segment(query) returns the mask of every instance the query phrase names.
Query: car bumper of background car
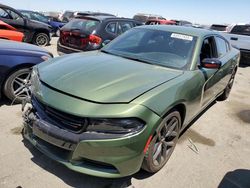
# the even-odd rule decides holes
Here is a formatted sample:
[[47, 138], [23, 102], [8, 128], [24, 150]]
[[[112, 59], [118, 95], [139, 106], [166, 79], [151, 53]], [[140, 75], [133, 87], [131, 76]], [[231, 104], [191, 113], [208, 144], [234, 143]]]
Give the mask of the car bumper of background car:
[[[56, 161], [75, 171], [86, 174], [96, 176], [110, 178], [115, 178], [129, 176], [139, 171], [144, 157], [144, 149], [152, 130], [152, 126], [146, 124], [141, 131], [130, 136], [102, 138], [104, 135], [97, 136], [99, 135], [92, 136], [87, 133], [79, 139], [75, 139], [79, 135], [74, 135], [74, 133], [61, 129], [41, 119], [37, 119], [34, 115], [29, 118], [27, 122], [27, 117], [25, 118], [24, 129], [23, 133], [25, 138], [44, 154]], [[153, 116], [156, 117], [149, 123], [159, 124], [159, 116]], [[78, 142], [73, 140], [79, 140]]]
[[57, 51], [60, 56], [66, 54], [68, 54], [81, 52], [83, 51], [75, 49], [65, 46], [63, 46], [58, 40], [57, 47]]

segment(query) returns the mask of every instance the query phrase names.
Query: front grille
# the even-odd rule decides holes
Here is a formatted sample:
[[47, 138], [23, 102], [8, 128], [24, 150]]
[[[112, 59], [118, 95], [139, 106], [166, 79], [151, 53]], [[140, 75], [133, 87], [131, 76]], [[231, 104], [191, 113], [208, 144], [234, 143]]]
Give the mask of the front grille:
[[38, 99], [34, 98], [33, 97], [32, 102], [34, 107], [37, 111], [38, 113], [42, 111], [45, 115], [46, 113], [47, 119], [51, 122], [49, 123], [55, 124], [61, 128], [66, 129], [72, 132], [76, 133], [80, 133], [84, 131], [85, 131], [87, 124], [87, 118], [85, 118], [69, 114], [58, 110], [48, 106], [40, 102]]

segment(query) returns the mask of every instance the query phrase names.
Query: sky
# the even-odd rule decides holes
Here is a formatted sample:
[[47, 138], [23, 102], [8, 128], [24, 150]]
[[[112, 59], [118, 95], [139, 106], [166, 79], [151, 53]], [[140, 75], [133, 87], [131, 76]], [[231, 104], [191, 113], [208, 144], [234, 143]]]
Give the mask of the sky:
[[61, 11], [65, 10], [86, 11], [98, 11], [110, 13], [124, 17], [133, 17], [137, 13], [146, 13], [162, 15], [164, 17], [168, 19], [180, 19], [189, 21], [200, 24], [213, 24], [250, 23], [250, 0], [87, 0], [18, 0], [0, 0], [0, 3], [10, 6], [17, 9], [24, 9], [40, 11]]

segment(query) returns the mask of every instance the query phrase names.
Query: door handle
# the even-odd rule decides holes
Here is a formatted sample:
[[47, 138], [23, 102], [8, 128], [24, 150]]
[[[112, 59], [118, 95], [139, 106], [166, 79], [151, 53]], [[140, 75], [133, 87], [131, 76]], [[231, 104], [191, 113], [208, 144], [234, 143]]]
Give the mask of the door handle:
[[229, 39], [237, 41], [239, 39], [236, 37], [232, 37]]

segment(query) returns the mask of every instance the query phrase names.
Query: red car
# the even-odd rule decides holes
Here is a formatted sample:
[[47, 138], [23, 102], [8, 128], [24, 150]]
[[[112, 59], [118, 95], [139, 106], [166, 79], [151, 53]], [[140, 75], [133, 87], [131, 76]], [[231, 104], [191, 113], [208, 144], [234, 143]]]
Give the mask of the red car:
[[24, 34], [16, 30], [15, 28], [0, 20], [0, 39], [4, 39], [18, 41], [22, 42], [23, 40]]
[[144, 24], [147, 25], [176, 25], [176, 22], [171, 20], [159, 19], [150, 19]]

